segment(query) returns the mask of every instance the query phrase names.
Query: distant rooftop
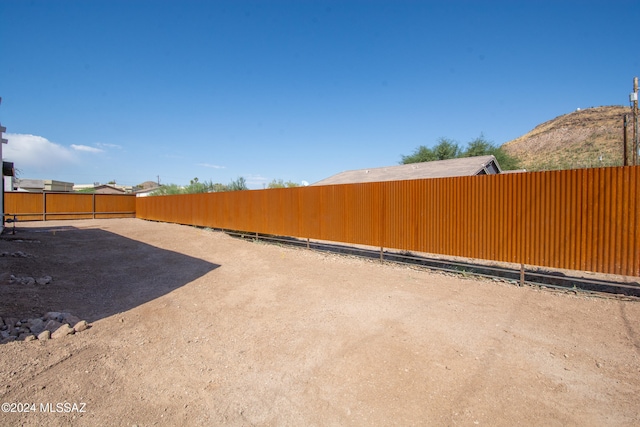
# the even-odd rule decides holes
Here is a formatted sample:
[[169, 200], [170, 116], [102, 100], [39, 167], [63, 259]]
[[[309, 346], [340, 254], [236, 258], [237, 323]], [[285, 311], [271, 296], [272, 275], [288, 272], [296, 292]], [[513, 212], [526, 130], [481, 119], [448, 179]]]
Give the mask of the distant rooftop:
[[74, 183], [54, 180], [28, 179], [20, 178], [15, 180], [13, 185], [19, 189], [34, 192], [50, 191], [57, 192], [69, 192], [73, 191]]
[[391, 181], [464, 176], [469, 176], [502, 173], [501, 169], [494, 155], [483, 156], [460, 158], [446, 160], [416, 163], [393, 166], [346, 171], [337, 174], [312, 184], [315, 186], [354, 183]]

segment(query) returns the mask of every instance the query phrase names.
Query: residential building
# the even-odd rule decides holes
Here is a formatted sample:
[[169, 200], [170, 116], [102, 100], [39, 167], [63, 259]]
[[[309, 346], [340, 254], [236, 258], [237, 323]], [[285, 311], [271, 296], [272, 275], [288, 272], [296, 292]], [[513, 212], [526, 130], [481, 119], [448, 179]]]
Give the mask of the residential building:
[[393, 181], [451, 177], [500, 174], [502, 171], [496, 159], [493, 155], [450, 159], [446, 160], [405, 164], [393, 166], [345, 171], [312, 184], [314, 186], [355, 183]]

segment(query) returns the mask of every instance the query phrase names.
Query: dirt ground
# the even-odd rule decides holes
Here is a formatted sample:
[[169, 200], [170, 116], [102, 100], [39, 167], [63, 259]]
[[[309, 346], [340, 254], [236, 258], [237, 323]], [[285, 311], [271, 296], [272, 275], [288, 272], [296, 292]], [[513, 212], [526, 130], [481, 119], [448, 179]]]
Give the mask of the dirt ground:
[[[32, 318], [50, 311], [67, 311], [91, 323], [91, 329], [59, 339], [11, 342], [0, 345], [0, 404], [0, 425], [103, 425], [136, 426], [221, 425], [457, 425], [640, 426], [640, 302], [596, 297], [454, 276], [369, 260], [236, 239], [222, 233], [198, 228], [128, 219], [18, 223], [16, 235], [5, 233], [0, 241], [0, 252], [24, 252], [27, 257], [0, 256], [0, 317]], [[9, 283], [8, 275], [54, 278], [48, 285]], [[3, 412], [27, 403], [29, 413]]]

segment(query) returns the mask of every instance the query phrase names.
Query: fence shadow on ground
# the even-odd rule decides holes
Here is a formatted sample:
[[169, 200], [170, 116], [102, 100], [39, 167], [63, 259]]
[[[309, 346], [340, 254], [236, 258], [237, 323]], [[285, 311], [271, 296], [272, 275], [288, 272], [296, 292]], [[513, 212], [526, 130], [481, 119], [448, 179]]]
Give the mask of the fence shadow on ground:
[[[171, 292], [216, 269], [219, 265], [179, 253], [156, 247], [98, 228], [54, 227], [44, 225], [40, 227], [18, 227], [15, 234], [5, 231], [0, 237], [0, 317], [28, 318], [41, 316], [48, 311], [67, 312], [90, 322], [129, 310]], [[39, 284], [37, 278], [52, 277], [51, 283]]]

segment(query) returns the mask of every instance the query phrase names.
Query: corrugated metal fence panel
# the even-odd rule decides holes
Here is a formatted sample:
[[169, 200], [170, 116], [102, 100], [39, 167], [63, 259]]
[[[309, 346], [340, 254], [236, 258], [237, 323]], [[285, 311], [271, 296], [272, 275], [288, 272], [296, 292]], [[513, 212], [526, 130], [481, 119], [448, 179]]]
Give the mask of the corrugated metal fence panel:
[[47, 219], [51, 220], [68, 219], [88, 219], [92, 218], [93, 206], [93, 194], [63, 193], [45, 193], [46, 213]]
[[609, 168], [389, 182], [175, 196], [137, 198], [137, 214], [141, 218], [245, 231], [360, 244], [414, 251], [570, 269], [640, 276], [640, 167]]
[[6, 215], [17, 215], [17, 220], [22, 221], [42, 220], [44, 209], [43, 207], [44, 203], [43, 193], [37, 193], [11, 192], [5, 192], [4, 209]]
[[67, 193], [42, 193], [8, 192], [5, 195], [5, 213], [9, 215], [18, 214], [18, 221], [70, 219], [80, 219], [99, 218], [110, 218], [135, 217], [136, 205], [134, 195], [89, 194]]
[[135, 217], [136, 203], [135, 201], [136, 197], [131, 195], [105, 194], [95, 194], [95, 218], [112, 218]]
[[354, 243], [378, 246], [381, 242], [380, 229], [381, 222], [380, 217], [382, 213], [380, 209], [381, 183], [370, 183], [368, 184], [338, 185], [315, 187], [300, 188], [299, 193], [304, 200], [300, 215], [305, 224], [298, 228], [302, 231], [310, 233], [306, 237], [323, 240]]
[[321, 191], [323, 187], [306, 187], [301, 189], [297, 188], [291, 190], [297, 190], [298, 208], [298, 216], [297, 220], [299, 223], [299, 236], [314, 239], [320, 239], [321, 233], [321, 217], [322, 217], [320, 197]]
[[519, 202], [523, 211], [518, 215], [525, 219], [517, 228], [521, 240], [518, 244], [521, 248], [518, 258], [527, 264], [629, 275], [640, 275], [638, 215], [639, 179], [638, 168], [627, 167], [533, 173], [523, 176], [522, 195]]

